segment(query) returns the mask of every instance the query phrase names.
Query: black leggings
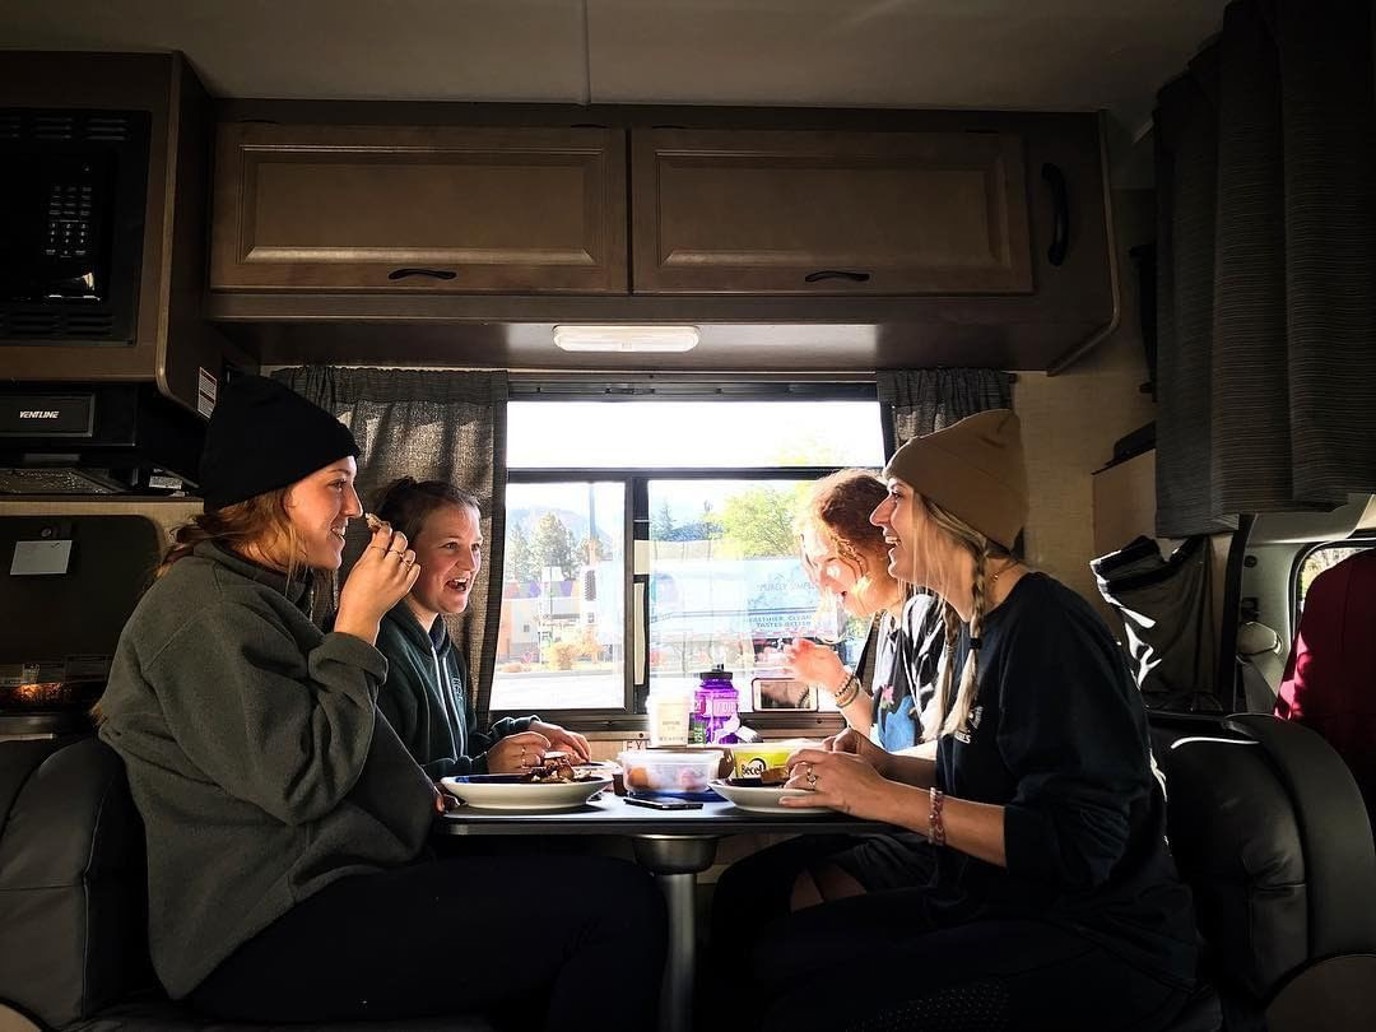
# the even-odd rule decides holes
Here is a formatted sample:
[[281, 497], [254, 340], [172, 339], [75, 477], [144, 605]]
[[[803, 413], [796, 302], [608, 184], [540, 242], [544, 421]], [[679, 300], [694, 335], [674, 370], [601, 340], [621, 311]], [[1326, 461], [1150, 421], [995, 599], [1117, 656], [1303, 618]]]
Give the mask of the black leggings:
[[1030, 920], [988, 920], [942, 927], [930, 917], [922, 889], [875, 893], [807, 908], [771, 926], [753, 952], [751, 969], [767, 1003], [767, 1016], [759, 1027], [768, 1032], [894, 1032], [913, 1029], [935, 1032], [952, 1029], [1083, 1030], [1087, 1032], [1153, 1032], [1164, 1027], [1185, 1002], [1186, 991], [1135, 970], [1132, 965], [1069, 930]]
[[[296, 906], [222, 962], [189, 996], [193, 1006], [221, 1019], [260, 1022], [390, 1020], [437, 1015], [482, 1013], [509, 1028], [591, 1028], [640, 1032], [655, 1027], [667, 934], [663, 897], [646, 872], [624, 861], [594, 856], [464, 856], [381, 873], [343, 878]], [[610, 1006], [606, 977], [614, 972], [617, 984]]]

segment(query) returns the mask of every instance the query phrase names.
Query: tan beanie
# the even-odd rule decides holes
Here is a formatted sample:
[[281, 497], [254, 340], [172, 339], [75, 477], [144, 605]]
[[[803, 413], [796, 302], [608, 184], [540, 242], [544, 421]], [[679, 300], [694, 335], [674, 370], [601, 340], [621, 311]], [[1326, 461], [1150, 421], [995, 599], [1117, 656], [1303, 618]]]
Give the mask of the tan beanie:
[[886, 478], [896, 478], [1008, 550], [1027, 521], [1028, 489], [1018, 416], [1009, 409], [996, 409], [979, 412], [939, 431], [910, 440], [896, 451], [883, 471]]

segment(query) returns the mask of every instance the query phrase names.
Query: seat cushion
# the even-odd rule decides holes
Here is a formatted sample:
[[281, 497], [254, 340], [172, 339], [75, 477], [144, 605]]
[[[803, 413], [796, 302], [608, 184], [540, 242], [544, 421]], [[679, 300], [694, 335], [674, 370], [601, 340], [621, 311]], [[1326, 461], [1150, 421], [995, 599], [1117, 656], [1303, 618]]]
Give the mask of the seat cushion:
[[9, 801], [0, 840], [0, 971], [0, 998], [11, 1000], [48, 1024], [58, 1028], [97, 1012], [153, 981], [147, 954], [143, 833], [117, 756], [94, 737], [71, 742], [0, 742], [0, 802]]

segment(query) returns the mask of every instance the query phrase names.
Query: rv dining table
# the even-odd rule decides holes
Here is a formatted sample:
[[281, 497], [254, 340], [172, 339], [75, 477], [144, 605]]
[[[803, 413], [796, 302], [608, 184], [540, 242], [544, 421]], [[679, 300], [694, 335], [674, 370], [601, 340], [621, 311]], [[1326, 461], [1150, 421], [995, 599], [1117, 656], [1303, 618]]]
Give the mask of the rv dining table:
[[636, 807], [609, 792], [575, 809], [552, 811], [516, 811], [474, 808], [466, 805], [437, 818], [436, 834], [446, 836], [515, 835], [552, 836], [604, 835], [631, 838], [636, 861], [653, 873], [666, 898], [669, 924], [669, 941], [660, 1026], [662, 1032], [688, 1032], [691, 1026], [696, 940], [694, 894], [697, 874], [713, 864], [719, 838], [740, 833], [800, 834], [876, 834], [895, 830], [884, 823], [859, 820], [831, 811], [801, 810], [782, 812], [745, 811], [726, 801], [704, 802], [700, 809], [658, 810]]

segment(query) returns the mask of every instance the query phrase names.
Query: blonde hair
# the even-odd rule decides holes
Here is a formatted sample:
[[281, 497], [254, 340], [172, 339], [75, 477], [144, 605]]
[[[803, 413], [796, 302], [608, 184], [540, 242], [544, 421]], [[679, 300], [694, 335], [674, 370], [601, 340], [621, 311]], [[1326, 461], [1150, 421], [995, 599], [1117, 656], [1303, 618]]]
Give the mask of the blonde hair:
[[[955, 546], [968, 552], [974, 562], [971, 586], [972, 612], [969, 629], [971, 645], [956, 688], [952, 691], [955, 678], [953, 663], [961, 622], [955, 607], [943, 597], [945, 640], [940, 683], [922, 717], [923, 741], [929, 741], [943, 734], [952, 734], [965, 728], [978, 695], [978, 656], [987, 604], [986, 578], [989, 561], [994, 558], [1011, 557], [1009, 552], [966, 522], [924, 496], [914, 494], [914, 527], [918, 504], [939, 533]], [[928, 554], [934, 551], [930, 537], [923, 536]]]

